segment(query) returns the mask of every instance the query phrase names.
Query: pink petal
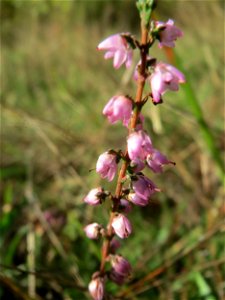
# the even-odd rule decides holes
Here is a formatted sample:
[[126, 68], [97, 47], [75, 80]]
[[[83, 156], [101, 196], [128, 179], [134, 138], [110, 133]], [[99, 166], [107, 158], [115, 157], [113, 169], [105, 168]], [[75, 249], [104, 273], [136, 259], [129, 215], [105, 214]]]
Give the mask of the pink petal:
[[117, 69], [125, 62], [126, 58], [126, 53], [122, 50], [117, 50], [115, 53], [114, 58], [113, 65], [115, 69]]

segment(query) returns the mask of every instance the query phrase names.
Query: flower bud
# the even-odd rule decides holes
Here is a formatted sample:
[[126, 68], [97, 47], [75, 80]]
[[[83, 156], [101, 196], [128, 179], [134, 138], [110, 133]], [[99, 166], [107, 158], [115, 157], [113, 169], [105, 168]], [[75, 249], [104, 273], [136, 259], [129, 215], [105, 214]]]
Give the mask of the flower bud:
[[100, 231], [102, 228], [102, 226], [97, 223], [92, 223], [88, 225], [84, 228], [84, 230], [88, 238], [93, 239], [98, 239], [100, 235]]
[[132, 231], [132, 227], [130, 222], [123, 214], [119, 214], [114, 217], [112, 222], [112, 226], [116, 234], [122, 239], [126, 238], [130, 235]]
[[103, 193], [103, 189], [101, 187], [97, 187], [99, 188], [92, 189], [84, 199], [84, 202], [90, 205], [97, 205], [101, 203], [101, 194]]
[[96, 172], [100, 174], [102, 178], [106, 178], [109, 180], [107, 181], [112, 181], [117, 171], [117, 163], [116, 158], [117, 160], [116, 154], [111, 154], [108, 152], [104, 152], [104, 153], [100, 155], [96, 164]]
[[[113, 63], [114, 69], [118, 69], [124, 62], [127, 68], [131, 66], [133, 52], [130, 46], [125, 37], [123, 37], [123, 34], [116, 34], [110, 36], [100, 43], [97, 48], [99, 50], [105, 50], [106, 52], [104, 57], [105, 59], [114, 58]], [[125, 35], [129, 35], [129, 33]]]
[[111, 255], [110, 258], [112, 267], [116, 273], [117, 273], [123, 276], [128, 276], [131, 272], [131, 266], [129, 262], [120, 255]]
[[116, 96], [112, 97], [106, 105], [103, 110], [103, 114], [108, 118], [109, 122], [113, 124], [120, 120], [121, 120], [124, 126], [128, 126], [132, 111], [132, 103], [130, 99], [126, 97], [121, 95], [122, 96]]
[[102, 300], [104, 296], [104, 288], [105, 290], [104, 283], [104, 279], [101, 277], [97, 277], [93, 279], [92, 280], [88, 286], [89, 292], [94, 300]]

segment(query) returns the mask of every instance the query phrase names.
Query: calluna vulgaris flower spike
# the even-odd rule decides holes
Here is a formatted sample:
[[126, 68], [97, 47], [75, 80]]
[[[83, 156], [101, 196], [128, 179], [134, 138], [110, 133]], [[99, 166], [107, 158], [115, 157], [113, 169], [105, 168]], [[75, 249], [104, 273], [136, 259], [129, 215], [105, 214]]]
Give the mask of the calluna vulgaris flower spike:
[[[94, 273], [88, 287], [91, 297], [95, 300], [102, 300], [107, 298], [105, 286], [106, 279], [119, 285], [123, 284], [131, 277], [131, 264], [117, 252], [120, 246], [119, 242], [116, 238], [123, 239], [128, 238], [132, 233], [132, 222], [127, 217], [133, 206], [146, 206], [156, 192], [161, 192], [157, 185], [143, 173], [145, 167], [156, 173], [162, 173], [164, 165], [175, 164], [153, 146], [152, 140], [144, 128], [144, 118], [141, 111], [150, 95], [154, 104], [162, 103], [162, 96], [167, 90], [177, 91], [181, 83], [185, 82], [185, 77], [178, 69], [166, 63], [158, 61], [148, 54], [155, 41], [159, 41], [158, 47], [174, 47], [176, 39], [183, 35], [181, 30], [175, 26], [173, 19], [166, 22], [158, 21], [152, 21], [150, 27], [150, 19], [151, 13], [155, 6], [154, 0], [138, 0], [138, 8], [141, 18], [141, 42], [128, 33], [118, 33], [107, 38], [98, 45], [97, 49], [106, 51], [104, 59], [113, 58], [113, 65], [116, 70], [124, 64], [128, 69], [132, 63], [134, 50], [139, 50], [141, 59], [138, 63], [133, 77], [137, 85], [137, 92], [135, 98], [121, 94], [113, 96], [104, 107], [103, 114], [111, 124], [121, 121], [124, 126], [128, 128], [125, 150], [108, 150], [100, 155], [96, 164], [96, 171], [102, 178], [110, 182], [114, 180], [119, 169], [115, 193], [106, 191], [101, 186], [91, 190], [84, 199], [84, 203], [94, 206], [99, 205], [106, 201], [111, 201], [112, 207], [108, 224], [104, 226], [94, 222], [84, 228], [85, 233], [89, 239], [103, 239], [101, 261], [99, 270]], [[147, 95], [143, 95], [145, 83], [149, 83], [150, 89]]]

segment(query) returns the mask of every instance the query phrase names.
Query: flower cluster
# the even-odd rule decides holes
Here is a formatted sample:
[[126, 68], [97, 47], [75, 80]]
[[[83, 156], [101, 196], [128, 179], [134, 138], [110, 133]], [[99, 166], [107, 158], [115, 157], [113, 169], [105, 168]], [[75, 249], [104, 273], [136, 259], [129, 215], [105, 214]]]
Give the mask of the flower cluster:
[[[162, 95], [168, 90], [177, 91], [180, 83], [186, 82], [183, 74], [174, 67], [166, 63], [158, 62], [155, 58], [151, 58], [148, 53], [150, 48], [157, 39], [159, 42], [159, 47], [175, 47], [175, 39], [182, 36], [182, 32], [175, 26], [171, 19], [166, 22], [153, 21], [149, 35], [149, 39], [146, 44], [142, 45], [128, 33], [115, 34], [107, 38], [98, 45], [97, 49], [106, 51], [104, 59], [113, 58], [113, 65], [117, 70], [123, 63], [128, 68], [132, 65], [133, 51], [136, 47], [142, 54], [142, 58], [135, 68], [134, 78], [138, 85], [144, 82], [149, 83], [151, 90], [144, 98], [142, 89], [141, 99], [133, 99], [132, 97], [122, 94], [113, 96], [105, 106], [103, 110], [103, 114], [108, 120], [112, 124], [120, 121], [128, 129], [127, 144], [126, 151], [111, 149], [101, 154], [98, 159], [96, 165], [96, 171], [102, 178], [110, 182], [115, 178], [122, 161], [122, 166], [119, 173], [117, 183], [117, 188], [115, 194], [98, 187], [91, 190], [84, 199], [84, 202], [93, 206], [100, 205], [105, 201], [112, 201], [112, 208], [110, 220], [107, 226], [103, 226], [95, 222], [86, 226], [84, 230], [88, 238], [96, 240], [102, 237], [104, 240], [103, 244], [102, 259], [100, 270], [93, 275], [89, 287], [89, 292], [94, 300], [103, 300], [105, 293], [105, 281], [108, 279], [119, 285], [123, 284], [129, 277], [131, 273], [131, 265], [124, 257], [116, 253], [121, 245], [115, 237], [122, 239], [128, 238], [132, 232], [132, 226], [128, 216], [133, 206], [146, 206], [154, 194], [160, 190], [153, 181], [148, 178], [143, 172], [144, 168], [148, 168], [155, 173], [161, 173], [164, 165], [175, 164], [158, 150], [154, 148], [151, 138], [144, 129], [144, 118], [141, 112], [142, 107], [150, 96], [154, 104], [162, 103]], [[105, 271], [105, 264], [109, 262], [111, 265], [110, 271]], [[145, 47], [145, 64], [143, 61], [143, 47]]]

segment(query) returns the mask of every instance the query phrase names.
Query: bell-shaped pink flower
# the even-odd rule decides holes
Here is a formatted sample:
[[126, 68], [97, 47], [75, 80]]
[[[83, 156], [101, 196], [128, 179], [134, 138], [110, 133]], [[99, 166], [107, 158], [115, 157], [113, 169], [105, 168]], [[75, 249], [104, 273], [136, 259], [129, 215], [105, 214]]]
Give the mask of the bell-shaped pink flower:
[[103, 189], [101, 187], [97, 187], [99, 188], [92, 189], [84, 199], [84, 202], [90, 205], [97, 205], [101, 203], [101, 194], [103, 193]]
[[100, 155], [96, 164], [96, 172], [100, 174], [102, 178], [105, 178], [109, 180], [107, 181], [112, 181], [117, 171], [117, 168], [116, 155], [108, 152], [104, 152], [104, 153]]
[[120, 120], [121, 120], [124, 126], [128, 126], [132, 111], [132, 103], [130, 99], [124, 96], [120, 95], [121, 96], [116, 96], [112, 97], [106, 105], [103, 110], [103, 114], [108, 118], [109, 122], [113, 124]]
[[170, 47], [175, 47], [175, 45], [174, 41], [176, 41], [176, 39], [183, 36], [183, 34], [181, 30], [175, 26], [174, 25], [174, 21], [170, 19], [165, 23], [166, 22], [156, 22], [156, 28], [158, 29], [163, 28], [163, 29], [159, 31], [159, 47], [162, 48], [163, 46]]
[[149, 81], [151, 86], [152, 92], [153, 103], [155, 104], [163, 102], [162, 101], [162, 95], [168, 90], [177, 91], [179, 88], [179, 84], [185, 82], [185, 78], [184, 74], [174, 67], [170, 65], [165, 63], [159, 62], [156, 66], [153, 73], [148, 77], [148, 81]]
[[135, 193], [130, 193], [128, 196], [129, 200], [134, 204], [140, 206], [144, 206], [148, 205], [149, 201], [149, 199], [145, 197], [146, 198], [143, 198], [139, 196]]
[[132, 180], [132, 184], [134, 192], [137, 196], [138, 197], [143, 199], [147, 201], [155, 192], [160, 191], [150, 179], [143, 175], [138, 175], [136, 180]]
[[104, 296], [104, 288], [105, 290], [104, 283], [104, 279], [102, 277], [98, 277], [96, 278], [91, 280], [91, 281], [88, 286], [88, 289], [90, 294], [94, 300], [102, 300]]
[[131, 48], [125, 37], [122, 36], [122, 34], [116, 34], [107, 38], [98, 45], [97, 49], [100, 50], [105, 50], [106, 52], [104, 58], [106, 59], [113, 58], [113, 65], [115, 69], [118, 69], [124, 62], [127, 68], [131, 66], [132, 60], [132, 55], [133, 53]]
[[131, 272], [131, 266], [129, 262], [124, 258], [120, 255], [111, 255], [110, 258], [111, 263], [112, 267], [116, 273], [117, 273], [123, 276], [128, 276]]
[[119, 214], [114, 217], [112, 222], [112, 226], [116, 234], [122, 239], [126, 238], [130, 235], [132, 231], [132, 227], [130, 222], [123, 214]]
[[100, 235], [100, 231], [102, 228], [102, 226], [97, 223], [92, 223], [88, 225], [84, 228], [84, 230], [88, 238], [93, 239], [98, 239]]
[[127, 141], [128, 154], [130, 159], [135, 161], [135, 160], [139, 159], [144, 160], [151, 151], [152, 149], [152, 145], [150, 137], [142, 130], [140, 130], [132, 133], [128, 136]]
[[170, 164], [175, 164], [174, 162], [170, 161], [161, 153], [158, 150], [154, 149], [153, 150], [146, 158], [147, 164], [152, 171], [156, 173], [161, 173], [163, 170], [163, 165]]

